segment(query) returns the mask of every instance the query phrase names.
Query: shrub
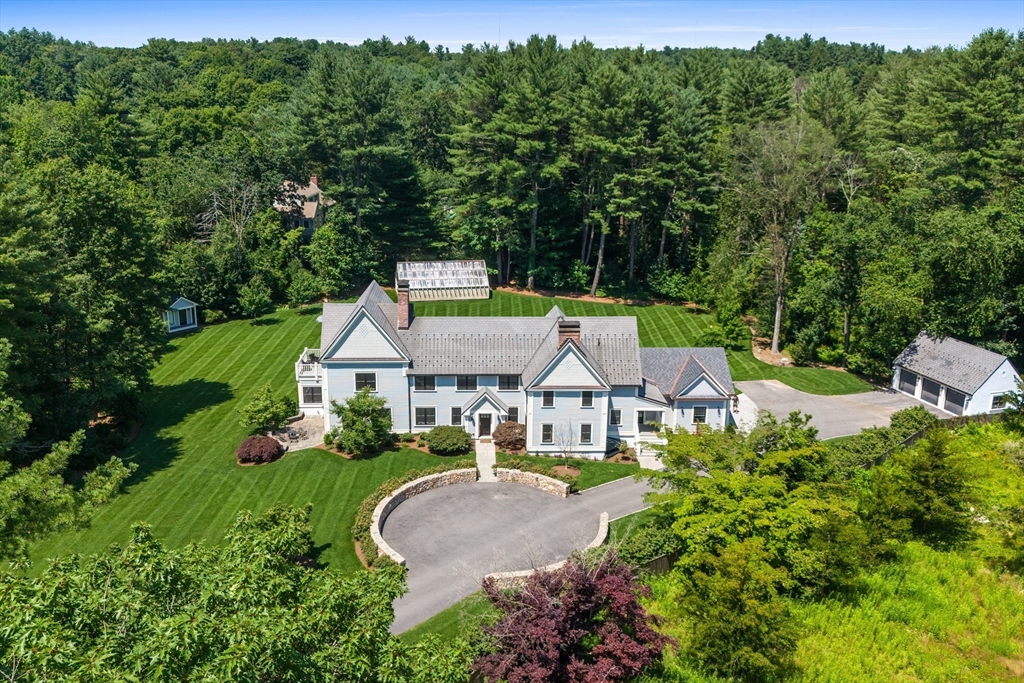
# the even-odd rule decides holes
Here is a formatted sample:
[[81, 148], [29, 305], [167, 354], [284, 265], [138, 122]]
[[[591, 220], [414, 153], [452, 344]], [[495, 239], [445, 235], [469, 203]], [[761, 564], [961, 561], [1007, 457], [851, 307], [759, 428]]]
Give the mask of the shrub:
[[300, 268], [292, 272], [291, 282], [287, 290], [287, 295], [290, 306], [301, 306], [317, 299], [321, 293], [321, 286], [318, 278], [307, 270]]
[[236, 452], [236, 459], [239, 464], [263, 464], [271, 462], [281, 457], [283, 450], [281, 445], [274, 437], [264, 436], [250, 436], [243, 440]]
[[472, 444], [471, 435], [459, 426], [436, 426], [427, 433], [423, 437], [431, 453], [442, 455], [459, 455], [468, 452]]
[[257, 318], [274, 310], [271, 289], [258, 277], [250, 281], [239, 290], [239, 308], [245, 317]]
[[657, 620], [646, 612], [639, 599], [652, 596], [650, 588], [638, 583], [629, 568], [610, 552], [595, 563], [577, 556], [555, 571], [540, 571], [529, 576], [520, 589], [504, 590], [492, 580], [484, 579], [483, 591], [498, 613], [497, 621], [483, 629], [494, 649], [478, 656], [475, 666], [487, 680], [534, 681], [634, 681], [646, 667], [657, 661], [661, 652], [671, 641], [653, 628]]
[[403, 443], [411, 443], [417, 441], [416, 435], [410, 432], [400, 434], [400, 441]]
[[271, 385], [268, 383], [251, 394], [249, 403], [238, 410], [241, 415], [240, 424], [248, 429], [250, 434], [258, 434], [282, 428], [292, 413], [292, 406], [288, 400], [274, 398]]
[[205, 324], [211, 325], [225, 321], [227, 317], [224, 313], [218, 310], [208, 309], [203, 312], [203, 317]]
[[325, 445], [330, 446], [334, 444], [337, 440], [339, 432], [338, 428], [336, 427], [332, 429], [325, 432], [323, 439]]
[[682, 545], [679, 537], [672, 531], [671, 527], [663, 527], [652, 524], [648, 524], [638, 529], [633, 533], [622, 540], [617, 549], [618, 554], [621, 559], [630, 565], [641, 566], [660, 556], [667, 555], [680, 551]]
[[505, 421], [498, 425], [496, 429], [493, 431], [492, 438], [496, 446], [503, 450], [509, 451], [523, 449], [526, 444], [526, 429], [524, 425], [513, 421]]
[[386, 446], [394, 444], [393, 440], [389, 442], [392, 432], [392, 421], [390, 412], [386, 408], [386, 399], [372, 395], [365, 389], [340, 404], [332, 400], [331, 412], [340, 418], [341, 428], [336, 437], [336, 442], [339, 448], [356, 456], [367, 456], [378, 452]]

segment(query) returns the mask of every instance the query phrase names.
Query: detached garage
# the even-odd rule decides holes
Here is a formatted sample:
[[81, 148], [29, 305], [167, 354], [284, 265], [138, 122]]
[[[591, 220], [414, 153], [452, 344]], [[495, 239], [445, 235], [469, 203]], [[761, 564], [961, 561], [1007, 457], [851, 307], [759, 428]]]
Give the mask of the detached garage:
[[1002, 411], [1006, 406], [1005, 395], [1016, 390], [1020, 376], [1006, 356], [949, 337], [938, 339], [923, 331], [900, 355], [894, 363], [893, 389], [955, 415], [979, 414]]

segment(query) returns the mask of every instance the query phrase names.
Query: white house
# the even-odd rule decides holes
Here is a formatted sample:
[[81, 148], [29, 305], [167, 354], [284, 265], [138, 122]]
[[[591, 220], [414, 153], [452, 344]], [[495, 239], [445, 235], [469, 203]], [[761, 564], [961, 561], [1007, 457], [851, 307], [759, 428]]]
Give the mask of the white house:
[[198, 327], [198, 304], [183, 297], [176, 297], [162, 314], [163, 320], [168, 326], [168, 332], [171, 333], [195, 329]]
[[950, 337], [938, 339], [922, 331], [915, 340], [908, 345], [895, 361], [892, 388], [955, 415], [968, 415], [998, 412], [1006, 408], [1006, 395], [1016, 390], [1020, 376], [1010, 361], [1005, 356]]
[[692, 431], [702, 424], [721, 429], [732, 421], [732, 401], [736, 397], [723, 348], [641, 349], [634, 316], [567, 318], [556, 306], [544, 317], [415, 317], [407, 282], [399, 280], [397, 305], [374, 281], [354, 304], [326, 304], [323, 309], [320, 349], [304, 349], [296, 365], [300, 410], [323, 416], [326, 430], [336, 426], [337, 420], [330, 412], [331, 400], [341, 402], [365, 387], [386, 399], [396, 432], [418, 432], [448, 424], [461, 426], [476, 437], [488, 437], [496, 425], [509, 419], [527, 426], [527, 449], [531, 452], [558, 453], [571, 449], [573, 454], [598, 460], [620, 442], [658, 441], [657, 426], [681, 426]]

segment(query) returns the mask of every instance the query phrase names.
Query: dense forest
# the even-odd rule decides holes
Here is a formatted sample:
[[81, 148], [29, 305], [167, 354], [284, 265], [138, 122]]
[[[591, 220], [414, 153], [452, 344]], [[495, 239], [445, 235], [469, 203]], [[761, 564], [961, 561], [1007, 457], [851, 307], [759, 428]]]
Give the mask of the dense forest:
[[[880, 46], [767, 36], [752, 49], [597, 49], [587, 41], [561, 46], [553, 36], [453, 52], [415, 41], [369, 40], [358, 46], [289, 39], [182, 42], [154, 38], [138, 49], [102, 48], [23, 29], [0, 35], [0, 336], [11, 341], [7, 389], [33, 418], [27, 443], [50, 444], [100, 414], [130, 416], [163, 344], [159, 313], [168, 296], [181, 294], [200, 303], [208, 320], [260, 313], [275, 304], [346, 295], [373, 277], [390, 283], [396, 259], [427, 257], [484, 257], [497, 284], [695, 302], [718, 312], [723, 340], [746, 332], [736, 321], [748, 313], [759, 331], [798, 363], [823, 362], [882, 377], [896, 353], [922, 328], [976, 342], [1020, 360], [1024, 347], [1024, 36], [987, 30], [965, 47], [894, 53]], [[272, 209], [286, 179], [303, 182], [312, 174], [333, 204], [309, 244]]]

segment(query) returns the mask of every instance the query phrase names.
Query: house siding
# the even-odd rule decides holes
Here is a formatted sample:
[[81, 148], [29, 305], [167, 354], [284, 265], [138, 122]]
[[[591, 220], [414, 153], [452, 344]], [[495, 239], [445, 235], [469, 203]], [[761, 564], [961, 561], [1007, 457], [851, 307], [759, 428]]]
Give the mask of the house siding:
[[693, 423], [694, 407], [703, 406], [707, 408], [706, 419], [706, 426], [717, 430], [724, 429], [728, 423], [730, 411], [730, 401], [726, 399], [696, 399], [675, 400], [674, 417], [676, 425], [683, 428], [692, 433], [696, 431], [697, 425]]
[[1005, 360], [969, 399], [964, 411], [965, 415], [981, 414], [991, 412], [992, 398], [997, 395], [1009, 393], [1017, 390], [1016, 381], [1021, 378], [1009, 360]]
[[330, 401], [342, 402], [355, 394], [355, 373], [360, 372], [376, 372], [377, 391], [373, 394], [385, 399], [387, 407], [392, 408], [393, 430], [397, 432], [410, 432], [409, 395], [409, 385], [404, 362], [384, 362], [364, 363], [349, 361], [324, 361], [324, 385], [326, 414], [324, 423], [328, 429], [338, 426], [338, 418], [330, 413]]
[[[467, 403], [479, 389], [488, 388], [503, 402], [510, 407], [519, 407], [520, 422], [525, 418], [525, 394], [522, 390], [512, 391], [498, 391], [498, 377], [494, 375], [477, 375], [477, 388], [471, 391], [458, 391], [457, 386], [457, 375], [435, 375], [435, 391], [414, 391], [414, 377], [408, 376], [408, 383], [411, 409], [413, 415], [415, 407], [437, 407], [437, 425], [450, 425], [451, 407], [461, 407]], [[493, 414], [492, 429], [505, 419], [505, 415], [493, 407], [480, 408], [477, 412], [489, 412]], [[475, 435], [475, 422], [463, 417], [463, 428]], [[414, 427], [412, 431], [428, 431], [429, 427]]]
[[[543, 390], [532, 390], [527, 393], [527, 449], [532, 452], [543, 453], [553, 453], [560, 452], [558, 444], [559, 430], [571, 429], [576, 442], [575, 449], [580, 456], [595, 459], [603, 458], [606, 448], [609, 396], [610, 392], [606, 390], [594, 391], [593, 408], [582, 408], [582, 390], [554, 390], [554, 407], [543, 407]], [[580, 424], [590, 424], [592, 428], [591, 445], [579, 444]], [[555, 438], [552, 444], [542, 444], [542, 424], [552, 424]]]

